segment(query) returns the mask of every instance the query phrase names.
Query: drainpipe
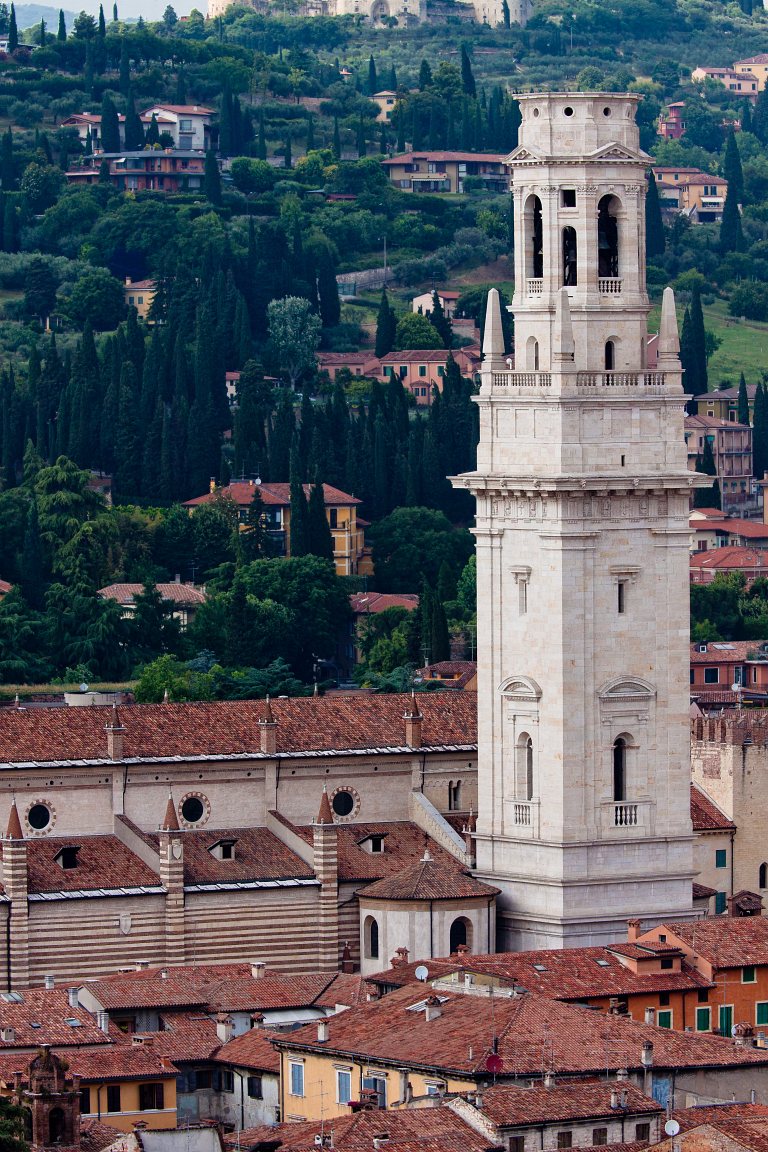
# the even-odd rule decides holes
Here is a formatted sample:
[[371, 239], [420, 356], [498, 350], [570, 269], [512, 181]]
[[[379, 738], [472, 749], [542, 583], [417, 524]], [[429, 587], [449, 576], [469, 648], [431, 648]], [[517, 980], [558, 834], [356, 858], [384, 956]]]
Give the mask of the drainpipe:
[[6, 902], [6, 958], [7, 980], [7, 986], [9, 991], [13, 990], [12, 975], [11, 950], [11, 901]]
[[734, 858], [735, 836], [735, 830], [732, 830], [730, 834], [730, 896], [734, 896], [734, 880], [735, 862]]
[[240, 1086], [240, 1131], [245, 1130], [244, 1111], [244, 1075], [238, 1070], [234, 1070], [239, 1080]]
[[101, 1093], [103, 1085], [99, 1084], [97, 1087], [97, 1117], [100, 1122], [101, 1119]]
[[430, 959], [434, 957], [433, 934], [433, 901], [430, 900], [429, 905], [430, 931]]

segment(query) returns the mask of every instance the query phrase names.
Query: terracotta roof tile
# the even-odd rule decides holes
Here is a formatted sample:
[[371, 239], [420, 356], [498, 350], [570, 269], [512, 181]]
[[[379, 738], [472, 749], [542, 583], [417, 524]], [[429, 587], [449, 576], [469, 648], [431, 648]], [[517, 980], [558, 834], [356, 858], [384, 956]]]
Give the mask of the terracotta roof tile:
[[[153, 1047], [134, 1047], [130, 1042], [106, 1043], [100, 1048], [71, 1048], [58, 1045], [52, 1050], [67, 1061], [69, 1074], [79, 1074], [86, 1083], [122, 1079], [172, 1079], [178, 1075], [178, 1070], [166, 1056], [161, 1046]], [[0, 1048], [0, 1078], [7, 1083], [12, 1083], [14, 1071], [25, 1071], [30, 1059], [19, 1054], [7, 1055], [5, 1048]], [[102, 1040], [106, 1038], [102, 1032]]]
[[477, 880], [469, 872], [422, 858], [418, 863], [409, 866], [391, 876], [370, 884], [358, 893], [358, 897], [388, 900], [438, 900], [480, 898], [488, 899], [499, 894], [500, 890]]
[[[160, 884], [160, 876], [126, 847], [116, 836], [108, 835], [73, 837], [48, 837], [40, 839], [32, 837], [25, 840], [29, 872], [29, 892], [35, 894], [125, 888], [154, 887]], [[62, 868], [56, 859], [63, 848], [77, 848], [77, 867]]]
[[713, 917], [695, 921], [690, 924], [669, 922], [661, 926], [666, 931], [668, 939], [678, 940], [716, 968], [768, 965], [768, 919], [761, 916], [747, 917]]
[[293, 1051], [322, 1051], [329, 1056], [341, 1055], [402, 1068], [439, 1070], [441, 1074], [473, 1079], [485, 1075], [493, 1032], [503, 1066], [502, 1077], [540, 1076], [542, 1067], [552, 1064], [561, 1075], [598, 1074], [621, 1068], [640, 1071], [643, 1042], [650, 1041], [654, 1044], [654, 1067], [658, 1069], [768, 1065], [768, 1050], [737, 1047], [731, 1039], [702, 1033], [684, 1033], [636, 1022], [624, 1016], [608, 1015], [578, 1005], [566, 1004], [532, 993], [512, 997], [451, 994], [440, 988], [441, 1014], [428, 1021], [421, 1005], [431, 990], [422, 984], [413, 984], [390, 993], [381, 1000], [354, 1008], [330, 1018], [328, 1042], [318, 1041], [315, 1027], [303, 1027], [274, 1041], [278, 1047]]
[[[182, 583], [173, 582], [154, 585], [163, 600], [177, 604], [193, 604], [198, 605], [206, 602], [206, 596], [204, 590]], [[114, 600], [123, 605], [134, 604], [137, 597], [141, 596], [144, 590], [144, 585], [136, 583], [117, 583], [99, 589], [98, 593], [102, 598]]]
[[[417, 825], [407, 821], [363, 822], [346, 825], [338, 825], [338, 857], [339, 879], [343, 881], [364, 880], [373, 881], [392, 876], [408, 865], [417, 865], [423, 856], [425, 847], [425, 832]], [[464, 866], [437, 843], [427, 838], [430, 853], [437, 864], [451, 872], [456, 878], [464, 873]], [[373, 836], [384, 836], [384, 851], [375, 853], [367, 851], [363, 846]], [[312, 826], [293, 829], [309, 844], [312, 840]], [[285, 820], [287, 827], [293, 827]]]
[[723, 830], [727, 831], [734, 830], [736, 826], [717, 806], [711, 798], [696, 785], [692, 783], [691, 790], [691, 815], [694, 831], [718, 831]]
[[35, 1049], [44, 1044], [59, 1046], [97, 1045], [108, 1046], [109, 1038], [98, 1026], [93, 1016], [84, 1007], [71, 1007], [66, 988], [34, 988], [7, 995], [20, 995], [21, 1002], [9, 1001], [0, 995], [0, 1028], [11, 1030], [0, 1043], [0, 1058], [15, 1049]]
[[690, 555], [690, 568], [696, 570], [721, 570], [757, 568], [763, 570], [768, 566], [768, 562], [763, 551], [739, 546], [725, 546], [695, 552]]
[[417, 608], [419, 603], [419, 596], [415, 594], [396, 594], [369, 592], [358, 592], [350, 595], [350, 603], [353, 613], [361, 615], [376, 614], [394, 607], [404, 608], [408, 610], [413, 610]]
[[[184, 848], [184, 880], [187, 885], [282, 879], [314, 879], [313, 869], [308, 865], [270, 831], [264, 827], [220, 829], [207, 827], [199, 829], [186, 830], [182, 833]], [[220, 860], [209, 850], [222, 841], [234, 841], [234, 858]]]
[[338, 1004], [347, 1007], [352, 1007], [359, 1003], [367, 1002], [366, 983], [359, 972], [355, 973], [345, 973], [341, 972], [336, 974], [328, 985], [314, 1003], [318, 1007], [336, 1008]]
[[124, 1131], [111, 1127], [89, 1117], [81, 1117], [80, 1124], [80, 1144], [81, 1152], [102, 1152], [119, 1141], [130, 1142], [130, 1137]]
[[[184, 502], [184, 506], [194, 506], [210, 502], [217, 499], [226, 498], [232, 499], [239, 505], [252, 503], [257, 491], [264, 506], [290, 507], [290, 483], [255, 483], [248, 481], [233, 481], [229, 485]], [[354, 496], [327, 484], [323, 484], [324, 501], [327, 506], [345, 506], [361, 504], [360, 500]], [[309, 497], [312, 487], [308, 484], [303, 484], [305, 495]]]
[[216, 1057], [217, 1062], [280, 1075], [280, 1057], [270, 1040], [276, 1034], [260, 1027], [254, 1027], [242, 1035], [234, 1038], [220, 1048]]
[[222, 1045], [217, 1033], [216, 1022], [211, 1016], [186, 1012], [168, 1012], [161, 1017], [162, 1030], [157, 1032], [144, 1032], [138, 1033], [150, 1041], [155, 1052], [168, 1056], [177, 1063], [205, 1060], [212, 1058]]
[[[260, 755], [258, 722], [266, 714], [263, 700], [132, 705], [122, 710], [125, 758]], [[272, 706], [277, 724], [277, 753], [399, 748], [404, 746], [403, 714], [407, 696], [383, 695], [337, 696], [273, 700]], [[109, 708], [0, 709], [0, 763], [51, 763], [70, 760], [108, 761], [104, 725], [109, 721], [110, 709]], [[423, 746], [473, 746], [476, 741], [476, 702], [473, 694], [457, 693], [426, 694], [420, 706], [424, 715]]]
[[462, 152], [456, 151], [435, 151], [413, 150], [413, 151], [393, 156], [381, 161], [385, 165], [409, 163], [414, 159], [434, 161], [461, 162], [493, 162], [504, 163], [507, 154]]
[[[591, 1080], [558, 1080], [550, 1088], [541, 1084], [528, 1088], [498, 1083], [482, 1092], [482, 1112], [496, 1124], [504, 1128], [516, 1126], [602, 1118], [629, 1113], [651, 1114], [664, 1112], [662, 1106], [628, 1081], [623, 1082]], [[626, 1108], [620, 1109], [612, 1106], [612, 1095], [619, 1089], [627, 1092]]]
[[692, 531], [713, 531], [756, 539], [768, 539], [768, 526], [758, 521], [752, 521], [737, 519], [723, 519], [715, 521], [709, 519], [703, 520], [691, 520], [689, 524]]
[[[706, 652], [699, 651], [705, 645], [697, 643], [690, 644], [690, 664], [695, 665], [710, 665], [718, 663], [744, 663], [750, 654], [755, 654], [766, 641], [762, 640], [754, 640], [750, 641], [714, 641], [706, 644]], [[693, 690], [698, 690], [699, 685], [695, 685]]]
[[333, 1146], [336, 1152], [372, 1152], [374, 1137], [386, 1133], [390, 1139], [381, 1147], [392, 1152], [489, 1152], [488, 1135], [481, 1135], [447, 1107], [394, 1111], [363, 1111], [351, 1116], [337, 1117], [332, 1120], [286, 1123], [271, 1127], [254, 1128], [225, 1137], [225, 1145], [230, 1148], [251, 1149], [257, 1147], [260, 1141], [280, 1141], [280, 1152], [316, 1152], [315, 1136], [322, 1131], [333, 1131]]

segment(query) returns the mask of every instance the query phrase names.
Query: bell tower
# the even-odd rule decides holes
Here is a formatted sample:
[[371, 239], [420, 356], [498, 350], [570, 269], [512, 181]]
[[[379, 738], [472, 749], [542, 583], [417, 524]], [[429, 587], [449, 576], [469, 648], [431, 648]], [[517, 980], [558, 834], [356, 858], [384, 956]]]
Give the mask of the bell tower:
[[648, 922], [693, 916], [689, 744], [688, 506], [695, 475], [688, 471], [683, 431], [684, 398], [673, 294], [666, 289], [657, 347], [649, 344], [644, 259], [646, 166], [635, 118], [637, 95], [550, 93], [520, 96], [522, 119], [518, 148], [510, 155], [515, 218], [514, 371], [506, 361], [497, 292], [490, 292], [484, 339], [477, 471], [452, 481], [475, 491], [477, 503], [479, 809], [476, 834], [477, 873], [502, 888], [498, 903], [499, 947], [520, 949], [598, 944], [622, 938], [628, 916]]

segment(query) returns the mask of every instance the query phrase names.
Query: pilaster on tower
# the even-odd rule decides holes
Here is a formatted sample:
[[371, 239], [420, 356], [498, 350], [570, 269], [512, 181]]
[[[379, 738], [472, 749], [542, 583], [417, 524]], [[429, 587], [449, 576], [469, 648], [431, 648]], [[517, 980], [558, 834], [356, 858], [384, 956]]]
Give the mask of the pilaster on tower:
[[673, 295], [665, 291], [657, 350], [649, 353], [644, 251], [645, 154], [640, 149], [633, 94], [556, 93], [521, 96], [520, 144], [510, 157], [515, 215], [514, 368], [504, 357], [498, 294], [489, 293], [479, 407], [480, 431], [477, 472], [453, 480], [477, 493], [479, 811], [475, 836], [478, 873], [500, 886], [499, 946], [550, 947], [609, 942], [621, 936], [629, 915], [647, 921], [693, 915], [688, 722], [688, 509], [690, 488], [700, 479], [688, 471], [683, 429], [684, 397]]

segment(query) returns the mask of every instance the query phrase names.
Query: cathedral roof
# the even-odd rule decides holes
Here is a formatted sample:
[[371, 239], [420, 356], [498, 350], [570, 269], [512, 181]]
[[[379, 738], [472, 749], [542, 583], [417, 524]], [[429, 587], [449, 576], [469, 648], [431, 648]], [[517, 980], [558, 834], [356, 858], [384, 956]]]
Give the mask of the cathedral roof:
[[423, 901], [489, 898], [499, 894], [499, 889], [477, 880], [468, 872], [437, 862], [430, 858], [421, 860], [392, 875], [367, 886], [357, 894], [363, 899], [372, 898], [383, 900]]

